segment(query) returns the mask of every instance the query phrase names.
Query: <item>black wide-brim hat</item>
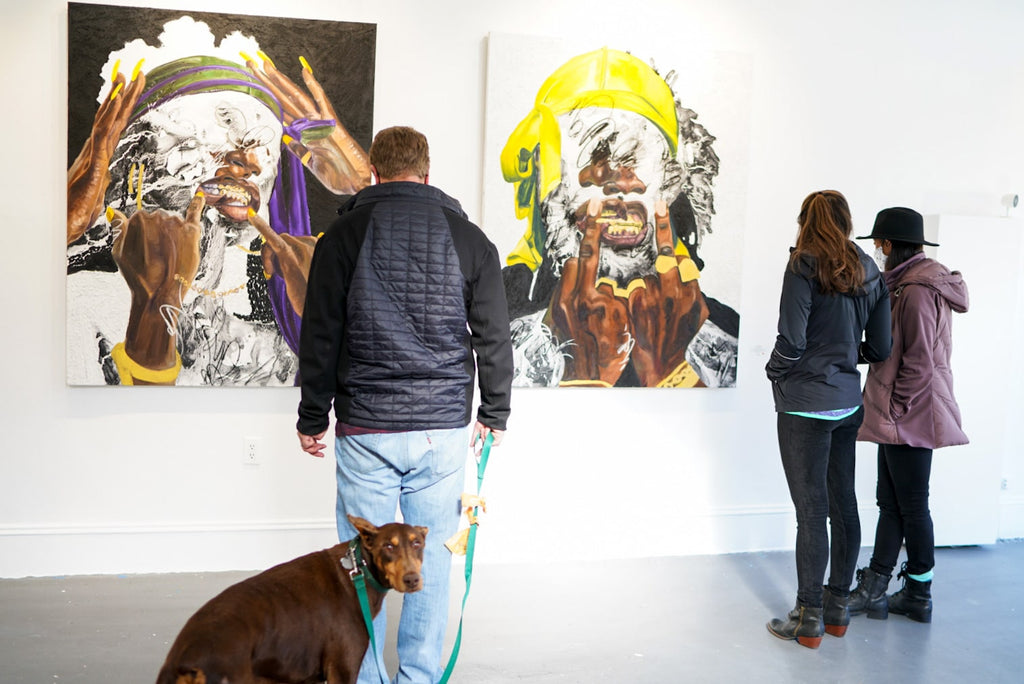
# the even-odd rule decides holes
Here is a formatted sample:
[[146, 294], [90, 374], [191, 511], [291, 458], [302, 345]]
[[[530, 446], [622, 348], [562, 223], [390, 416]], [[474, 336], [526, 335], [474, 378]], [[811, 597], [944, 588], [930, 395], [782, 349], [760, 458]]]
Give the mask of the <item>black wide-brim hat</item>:
[[940, 246], [936, 243], [924, 240], [923, 219], [922, 215], [911, 209], [903, 207], [894, 207], [881, 210], [876, 217], [872, 232], [866, 236], [860, 236], [855, 239], [881, 239], [933, 246]]

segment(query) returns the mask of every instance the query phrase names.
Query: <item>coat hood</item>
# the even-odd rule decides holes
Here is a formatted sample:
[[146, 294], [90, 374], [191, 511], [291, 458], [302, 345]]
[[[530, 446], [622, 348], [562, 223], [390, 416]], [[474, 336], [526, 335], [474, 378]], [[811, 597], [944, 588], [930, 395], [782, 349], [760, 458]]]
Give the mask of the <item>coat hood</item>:
[[449, 196], [437, 187], [428, 184], [404, 181], [390, 181], [366, 187], [350, 198], [338, 209], [338, 214], [342, 214], [362, 205], [387, 200], [406, 200], [430, 202], [441, 206], [455, 213], [465, 219], [469, 218], [457, 200]]
[[952, 310], [958, 313], [967, 312], [969, 305], [969, 296], [967, 287], [961, 273], [957, 271], [950, 271], [940, 263], [927, 257], [922, 251], [890, 271], [886, 271], [884, 276], [890, 291], [894, 292], [910, 284], [927, 286], [946, 300]]

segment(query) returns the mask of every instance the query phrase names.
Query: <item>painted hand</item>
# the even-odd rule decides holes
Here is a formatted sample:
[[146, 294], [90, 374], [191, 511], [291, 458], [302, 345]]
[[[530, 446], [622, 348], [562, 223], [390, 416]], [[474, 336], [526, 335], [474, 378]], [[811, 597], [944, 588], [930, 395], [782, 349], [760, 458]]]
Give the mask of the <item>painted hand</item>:
[[549, 306], [547, 323], [558, 341], [572, 341], [566, 349], [570, 356], [566, 360], [562, 383], [615, 385], [628, 361], [632, 345], [626, 301], [614, 295], [612, 285], [605, 283], [595, 286], [598, 268], [601, 231], [597, 221], [601, 211], [601, 201], [593, 198], [588, 205], [587, 214], [583, 221], [583, 237], [578, 256], [567, 260]]
[[370, 184], [370, 166], [368, 157], [363, 149], [352, 137], [339, 119], [323, 88], [316, 79], [309, 64], [300, 57], [303, 66], [302, 77], [309, 94], [282, 73], [266, 55], [260, 52], [261, 64], [243, 54], [246, 64], [256, 77], [273, 92], [284, 108], [284, 123], [289, 125], [300, 119], [314, 120], [334, 120], [334, 126], [320, 135], [305, 136], [301, 140], [286, 136], [285, 142], [288, 147], [326, 188], [337, 194], [353, 194]]
[[96, 113], [90, 135], [68, 172], [67, 227], [67, 245], [79, 239], [95, 222], [104, 208], [104, 197], [110, 181], [109, 167], [111, 158], [125, 128], [130, 114], [145, 86], [145, 75], [141, 73], [142, 60], [136, 66], [130, 81], [118, 70], [119, 61], [116, 66], [110, 93], [105, 98]]
[[655, 207], [656, 241], [659, 255], [656, 262], [657, 274], [645, 275], [643, 287], [629, 288], [628, 309], [636, 344], [631, 355], [643, 386], [654, 387], [667, 378], [683, 364], [687, 347], [708, 316], [709, 311], [696, 279], [697, 269], [690, 258], [677, 255], [673, 248], [673, 236], [666, 203], [660, 200]]
[[134, 361], [148, 368], [165, 368], [174, 363], [175, 353], [173, 336], [184, 293], [195, 278], [199, 263], [200, 220], [206, 198], [200, 193], [191, 200], [184, 217], [163, 210], [135, 212], [130, 219], [118, 211], [109, 208], [108, 215], [115, 233], [112, 255], [130, 290], [132, 302], [125, 342], [125, 350]]
[[284, 280], [286, 291], [289, 301], [298, 315], [302, 316], [308, 281], [308, 274], [317, 238], [310, 236], [295, 236], [277, 233], [258, 215], [250, 209], [249, 221], [260, 233], [265, 241], [261, 253], [264, 272], [269, 277], [279, 273]]

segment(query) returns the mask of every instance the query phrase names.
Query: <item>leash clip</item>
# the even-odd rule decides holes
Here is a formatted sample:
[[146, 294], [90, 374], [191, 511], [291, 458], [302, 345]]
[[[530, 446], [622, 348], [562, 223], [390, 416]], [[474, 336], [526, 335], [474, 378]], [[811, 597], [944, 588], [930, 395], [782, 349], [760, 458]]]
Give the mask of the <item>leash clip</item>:
[[341, 562], [343, 569], [347, 570], [350, 577], [353, 579], [361, 574], [355, 552], [355, 548], [350, 547], [346, 555], [342, 557]]

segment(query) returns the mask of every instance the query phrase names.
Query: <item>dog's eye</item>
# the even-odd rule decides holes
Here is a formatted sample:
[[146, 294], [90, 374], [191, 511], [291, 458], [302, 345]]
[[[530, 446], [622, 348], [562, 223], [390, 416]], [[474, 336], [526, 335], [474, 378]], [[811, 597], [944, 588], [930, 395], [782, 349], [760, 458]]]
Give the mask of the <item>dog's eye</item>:
[[419, 548], [423, 545], [423, 541], [416, 539], [418, 540], [413, 540], [412, 545], [415, 548]]
[[394, 546], [393, 544], [389, 542], [384, 544], [384, 548], [389, 551], [393, 551], [394, 550]]

